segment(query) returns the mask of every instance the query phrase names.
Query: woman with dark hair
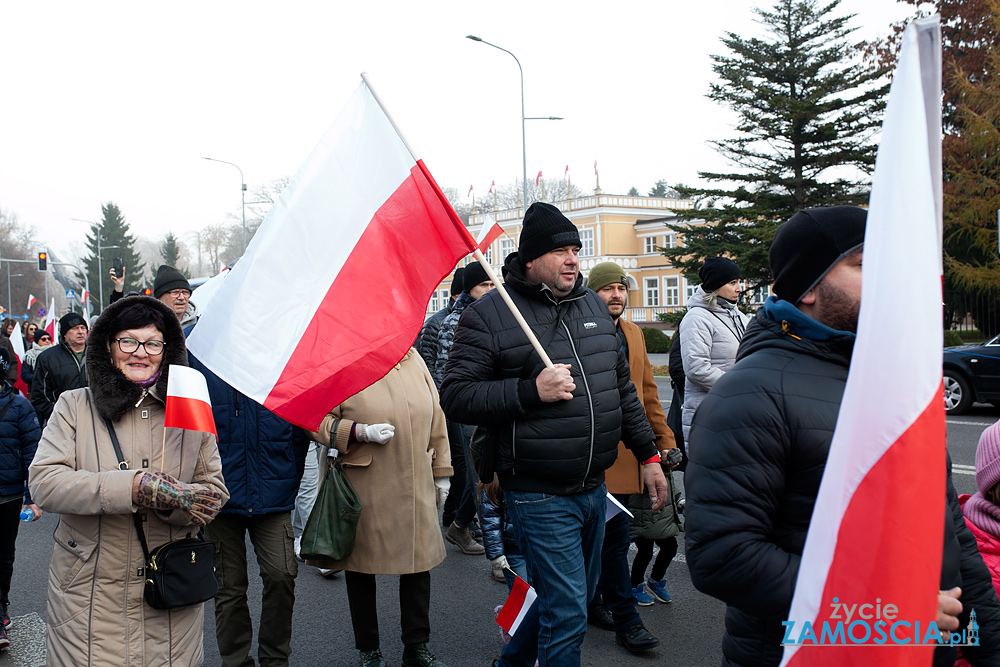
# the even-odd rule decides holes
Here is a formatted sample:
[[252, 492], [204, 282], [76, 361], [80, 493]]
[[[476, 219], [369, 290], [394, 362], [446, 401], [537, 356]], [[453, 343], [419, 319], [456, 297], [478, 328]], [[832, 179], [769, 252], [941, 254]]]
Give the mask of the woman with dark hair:
[[[45, 429], [28, 474], [32, 497], [41, 509], [60, 514], [49, 571], [47, 649], [49, 665], [200, 665], [203, 661], [203, 604], [163, 611], [151, 608], [143, 601], [145, 561], [131, 514], [141, 515], [149, 548], [193, 535], [216, 515], [228, 496], [222, 477], [220, 459], [214, 434], [164, 427], [164, 406], [170, 365], [188, 365], [181, 325], [168, 307], [153, 298], [137, 296], [111, 303], [96, 321], [87, 342], [86, 367], [90, 387], [62, 392]], [[109, 429], [115, 431], [126, 463], [120, 466]]]

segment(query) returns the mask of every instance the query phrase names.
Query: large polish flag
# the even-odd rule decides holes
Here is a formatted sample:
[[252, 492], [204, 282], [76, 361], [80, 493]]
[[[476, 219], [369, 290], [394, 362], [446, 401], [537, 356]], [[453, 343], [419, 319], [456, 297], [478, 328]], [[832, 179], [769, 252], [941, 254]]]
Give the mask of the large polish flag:
[[204, 375], [196, 369], [180, 365], [170, 365], [168, 369], [168, 383], [165, 407], [164, 426], [208, 433], [217, 434], [207, 382]]
[[[331, 408], [384, 376], [407, 352], [421, 328], [430, 294], [461, 258], [477, 248], [473, 239], [420, 159], [416, 160], [364, 81], [271, 209], [243, 257], [232, 270], [187, 341], [190, 350], [224, 381], [292, 423], [314, 430]], [[273, 322], [285, 323], [276, 338]]]
[[[920, 622], [921, 635], [935, 619], [942, 560], [946, 459], [942, 377], [941, 76], [940, 27], [936, 16], [910, 23], [906, 28], [887, 106], [871, 194], [864, 249], [862, 300], [857, 337], [839, 416], [800, 565], [789, 620], [794, 622], [792, 637], [797, 638], [804, 622], [811, 622], [819, 638], [824, 621], [834, 630], [838, 615], [849, 633], [845, 613], [837, 613], [833, 600], [848, 606], [881, 603], [882, 610], [890, 603], [898, 608], [896, 619], [909, 623]], [[933, 647], [898, 646], [892, 638], [878, 646], [876, 633], [864, 645], [835, 647], [785, 644], [782, 666], [931, 665]], [[887, 337], [905, 321], [906, 334]], [[853, 636], [862, 639], [864, 628], [857, 627]]]

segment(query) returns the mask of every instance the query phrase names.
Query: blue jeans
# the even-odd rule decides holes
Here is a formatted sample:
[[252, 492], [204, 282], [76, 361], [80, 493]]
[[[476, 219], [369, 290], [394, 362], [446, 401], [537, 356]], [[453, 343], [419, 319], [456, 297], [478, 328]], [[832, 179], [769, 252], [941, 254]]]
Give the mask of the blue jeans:
[[[606, 522], [601, 558], [602, 564], [597, 593], [590, 604], [603, 604], [612, 614], [616, 630], [624, 630], [642, 621], [636, 609], [637, 602], [633, 591], [627, 557], [630, 543], [629, 536], [629, 516], [624, 512], [620, 512]], [[623, 505], [627, 504], [628, 495], [614, 495]]]
[[536, 656], [541, 667], [580, 667], [581, 647], [586, 631], [588, 601], [593, 597], [600, 571], [600, 557], [604, 534], [604, 521], [606, 509], [606, 487], [602, 484], [591, 491], [573, 495], [559, 496], [541, 493], [504, 490], [520, 549], [525, 559], [529, 576], [538, 598], [508, 645], [503, 650], [500, 663], [503, 667], [532, 667]]

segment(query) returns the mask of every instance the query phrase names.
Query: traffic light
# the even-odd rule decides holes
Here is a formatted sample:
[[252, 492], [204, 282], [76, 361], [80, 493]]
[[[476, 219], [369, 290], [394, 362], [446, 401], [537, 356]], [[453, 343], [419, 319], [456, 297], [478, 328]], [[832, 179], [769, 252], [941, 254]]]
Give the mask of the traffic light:
[[152, 289], [147, 287], [143, 291], [143, 295], [150, 296], [152, 296], [153, 292], [153, 290]]
[[38, 270], [43, 272], [47, 270], [47, 252], [38, 252]]

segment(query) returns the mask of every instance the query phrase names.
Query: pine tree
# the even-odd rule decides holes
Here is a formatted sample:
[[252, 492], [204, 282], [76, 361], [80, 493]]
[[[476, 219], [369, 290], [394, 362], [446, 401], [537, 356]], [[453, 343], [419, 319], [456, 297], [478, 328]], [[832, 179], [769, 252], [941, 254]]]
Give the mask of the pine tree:
[[[708, 97], [732, 109], [738, 117], [737, 136], [710, 142], [736, 169], [725, 173], [699, 172], [701, 178], [721, 185], [713, 188], [676, 187], [681, 196], [696, 199], [696, 208], [676, 211], [682, 222], [668, 226], [684, 235], [684, 247], [664, 250], [664, 254], [692, 280], [705, 257], [727, 255], [739, 264], [751, 288], [771, 283], [767, 254], [776, 226], [799, 210], [810, 207], [867, 203], [867, 176], [873, 168], [876, 149], [870, 138], [879, 126], [887, 88], [881, 71], [866, 71], [851, 60], [858, 46], [848, 39], [855, 30], [847, 25], [852, 16], [832, 16], [840, 0], [821, 5], [815, 0], [779, 0], [771, 11], [755, 8], [759, 23], [767, 29], [767, 37], [746, 39], [729, 31], [722, 40], [730, 54], [713, 56], [713, 69], [722, 81], [711, 84]], [[867, 175], [865, 182], [852, 181], [847, 177], [856, 169]], [[708, 224], [689, 224], [702, 219]]]
[[[125, 274], [125, 288], [127, 292], [139, 285], [145, 268], [135, 247], [135, 238], [131, 235], [129, 226], [117, 205], [110, 201], [102, 206], [102, 220], [91, 225], [90, 233], [86, 238], [86, 243], [89, 253], [84, 262], [95, 304], [102, 308], [107, 305], [108, 295], [112, 287], [108, 274], [114, 258], [122, 258]], [[100, 264], [98, 260], [98, 238], [101, 246]], [[103, 282], [104, 294], [98, 293]]]

